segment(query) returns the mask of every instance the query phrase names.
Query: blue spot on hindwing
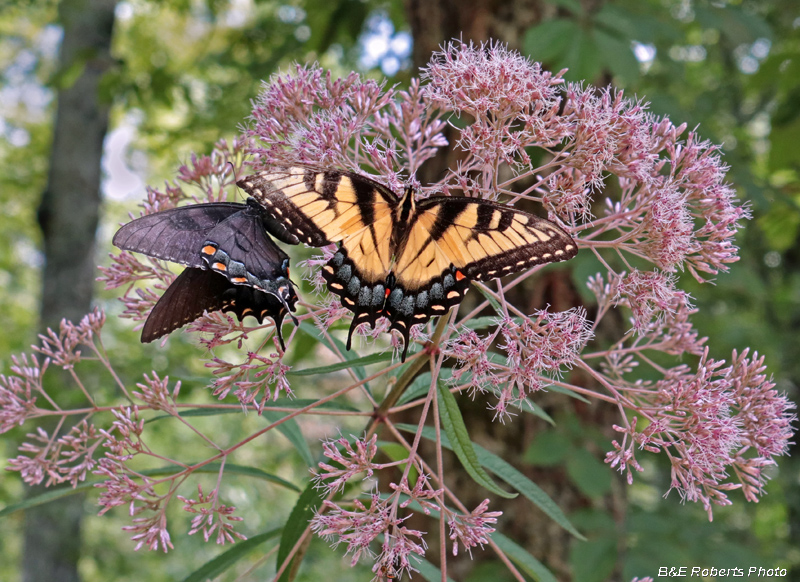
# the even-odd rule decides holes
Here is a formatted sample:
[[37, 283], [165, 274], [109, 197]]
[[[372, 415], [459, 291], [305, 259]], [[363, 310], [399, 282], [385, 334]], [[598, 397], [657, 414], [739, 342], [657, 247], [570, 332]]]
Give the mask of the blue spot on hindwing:
[[430, 295], [433, 300], [437, 301], [441, 301], [444, 297], [444, 291], [441, 283], [437, 283], [432, 284], [430, 291]]
[[413, 315], [414, 311], [414, 303], [415, 301], [413, 296], [409, 296], [404, 298], [398, 311], [405, 316], [409, 316]]
[[374, 286], [372, 292], [372, 297], [371, 304], [376, 307], [382, 306], [385, 299], [385, 289], [384, 285], [379, 283]]
[[360, 280], [357, 276], [353, 276], [348, 283], [347, 290], [350, 296], [358, 296], [360, 290], [361, 284]]
[[403, 299], [403, 293], [401, 288], [395, 288], [391, 293], [389, 297], [389, 303], [390, 307], [398, 311]]
[[349, 281], [352, 276], [352, 268], [350, 264], [346, 264], [341, 266], [337, 272], [338, 279], [346, 283]]

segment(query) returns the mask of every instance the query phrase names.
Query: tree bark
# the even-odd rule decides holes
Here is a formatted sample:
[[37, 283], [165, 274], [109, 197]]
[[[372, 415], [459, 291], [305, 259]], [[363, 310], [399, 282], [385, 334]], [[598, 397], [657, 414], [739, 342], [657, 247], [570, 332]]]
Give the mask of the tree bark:
[[[38, 220], [42, 230], [45, 261], [40, 312], [40, 330], [57, 329], [61, 319], [78, 321], [90, 310], [95, 276], [94, 244], [100, 209], [101, 158], [108, 125], [110, 103], [101, 97], [99, 89], [102, 77], [111, 64], [110, 48], [116, 0], [63, 0], [59, 6], [59, 16], [64, 32], [60, 55], [60, 80], [47, 186], [38, 209]], [[83, 497], [71, 497], [26, 511], [22, 579], [27, 582], [55, 581], [70, 582], [79, 580], [78, 567]], [[42, 493], [41, 488], [33, 487], [28, 495]]]

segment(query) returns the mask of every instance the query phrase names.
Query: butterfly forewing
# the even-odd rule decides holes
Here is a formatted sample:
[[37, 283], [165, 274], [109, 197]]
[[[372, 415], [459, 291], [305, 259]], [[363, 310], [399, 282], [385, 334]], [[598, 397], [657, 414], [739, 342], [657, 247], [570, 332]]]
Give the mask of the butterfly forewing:
[[246, 208], [245, 204], [231, 203], [210, 203], [185, 206], [164, 211], [138, 218], [124, 225], [118, 230], [113, 239], [113, 244], [121, 249], [143, 253], [149, 256], [194, 267], [203, 267], [205, 264], [199, 252], [205, 241], [208, 233], [222, 221]]
[[358, 234], [391, 214], [398, 201], [395, 195], [378, 183], [353, 173], [340, 171], [322, 171], [300, 167], [294, 167], [262, 172], [242, 179], [237, 184], [264, 206], [290, 236], [274, 231], [271, 223], [266, 223], [270, 233], [287, 243], [302, 243], [317, 247], [344, 240]]
[[239, 212], [225, 219], [208, 232], [203, 243], [202, 252], [208, 266], [227, 277], [234, 284], [250, 285], [265, 291], [273, 292], [282, 285], [289, 286], [287, 268], [289, 258], [267, 235], [262, 218], [263, 209], [254, 202], [247, 205]]
[[437, 227], [429, 230], [431, 236], [452, 260], [453, 264], [471, 279], [484, 281], [521, 271], [539, 264], [567, 260], [577, 255], [577, 246], [571, 237], [554, 223], [531, 214], [501, 204], [482, 200], [436, 197], [423, 201], [418, 208], [419, 224], [425, 226], [424, 217], [434, 215], [433, 223]]

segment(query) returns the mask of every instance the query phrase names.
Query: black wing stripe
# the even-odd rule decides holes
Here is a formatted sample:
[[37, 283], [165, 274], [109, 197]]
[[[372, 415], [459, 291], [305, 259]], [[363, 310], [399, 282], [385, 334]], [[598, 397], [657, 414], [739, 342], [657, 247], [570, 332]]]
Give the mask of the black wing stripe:
[[[326, 200], [335, 202], [337, 198], [337, 193], [342, 176], [342, 174], [338, 172], [327, 171], [323, 173], [322, 187], [320, 191], [321, 196]], [[316, 185], [312, 188], [316, 190]]]
[[451, 227], [460, 215], [465, 211], [469, 204], [466, 200], [451, 199], [452, 203], [439, 206], [435, 221], [429, 233], [430, 236], [433, 241], [439, 241], [442, 237], [447, 229]]
[[[354, 189], [356, 193], [356, 200], [361, 216], [361, 221], [364, 225], [368, 225], [372, 226], [375, 220], [375, 207], [377, 190], [370, 184], [364, 181], [355, 181], [351, 180]], [[374, 229], [372, 233], [374, 237]]]

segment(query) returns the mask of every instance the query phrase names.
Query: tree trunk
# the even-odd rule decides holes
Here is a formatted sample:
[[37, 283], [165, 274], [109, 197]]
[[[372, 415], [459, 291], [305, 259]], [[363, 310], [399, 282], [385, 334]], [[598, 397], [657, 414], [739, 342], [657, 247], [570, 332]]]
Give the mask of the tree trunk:
[[[59, 6], [59, 15], [64, 33], [60, 57], [60, 81], [48, 182], [38, 210], [38, 219], [43, 235], [45, 261], [40, 316], [40, 330], [57, 329], [61, 319], [77, 321], [90, 310], [95, 276], [94, 239], [99, 217], [100, 201], [101, 160], [108, 123], [110, 105], [99, 93], [100, 80], [111, 64], [110, 48], [116, 0], [63, 0]], [[52, 581], [65, 582], [77, 581], [83, 497], [71, 497], [26, 511], [23, 563], [23, 580], [30, 582]], [[29, 495], [40, 494], [41, 488], [31, 488]]]
[[[455, 0], [406, 0], [406, 9], [414, 41], [413, 57], [415, 69], [426, 65], [433, 52], [452, 39], [477, 44], [490, 39], [508, 44], [510, 48], [520, 50], [524, 33], [528, 28], [556, 15], [557, 7], [541, 0], [478, 0], [466, 3]], [[493, 499], [490, 508], [504, 511], [499, 527], [550, 569], [558, 580], [567, 581], [573, 579], [568, 560], [573, 537], [522, 497], [512, 500]], [[550, 428], [546, 423], [524, 412], [504, 424], [493, 421], [485, 399], [478, 398], [473, 404], [467, 398], [459, 398], [459, 405], [472, 439], [517, 467], [523, 467], [522, 455], [534, 439]], [[587, 499], [568, 477], [563, 467], [534, 468], [529, 466], [521, 469], [551, 496], [567, 515], [583, 508], [602, 508], [615, 520], [618, 532], [622, 532], [626, 506], [625, 491], [620, 479], [614, 479], [611, 492], [600, 500]], [[553, 311], [565, 310], [580, 304], [579, 294], [573, 289], [568, 270], [559, 270], [526, 282], [505, 296], [527, 314], [550, 305]], [[618, 412], [611, 406], [600, 403], [584, 405], [563, 395], [551, 392], [534, 395], [532, 400], [553, 417], [575, 416], [588, 432], [602, 432], [612, 440], [611, 423], [617, 421]], [[460, 152], [450, 150], [425, 163], [417, 177], [424, 183], [438, 179], [447, 167], [454, 167]], [[475, 507], [486, 497], [486, 492], [476, 487], [468, 476], [447, 482], [470, 510]], [[481, 560], [492, 559], [491, 551], [473, 552], [474, 560], [448, 558], [448, 572], [456, 579], [465, 579]], [[426, 557], [434, 563], [439, 560], [437, 544], [431, 540]], [[450, 475], [459, 470], [458, 461], [445, 459], [446, 473]], [[439, 529], [435, 523], [413, 524], [423, 531], [435, 532]], [[602, 462], [603, 452], [587, 442], [586, 447]], [[624, 536], [618, 535], [618, 556], [624, 552]], [[610, 577], [619, 579], [621, 559]], [[595, 0], [583, 0], [583, 4], [596, 8]]]

